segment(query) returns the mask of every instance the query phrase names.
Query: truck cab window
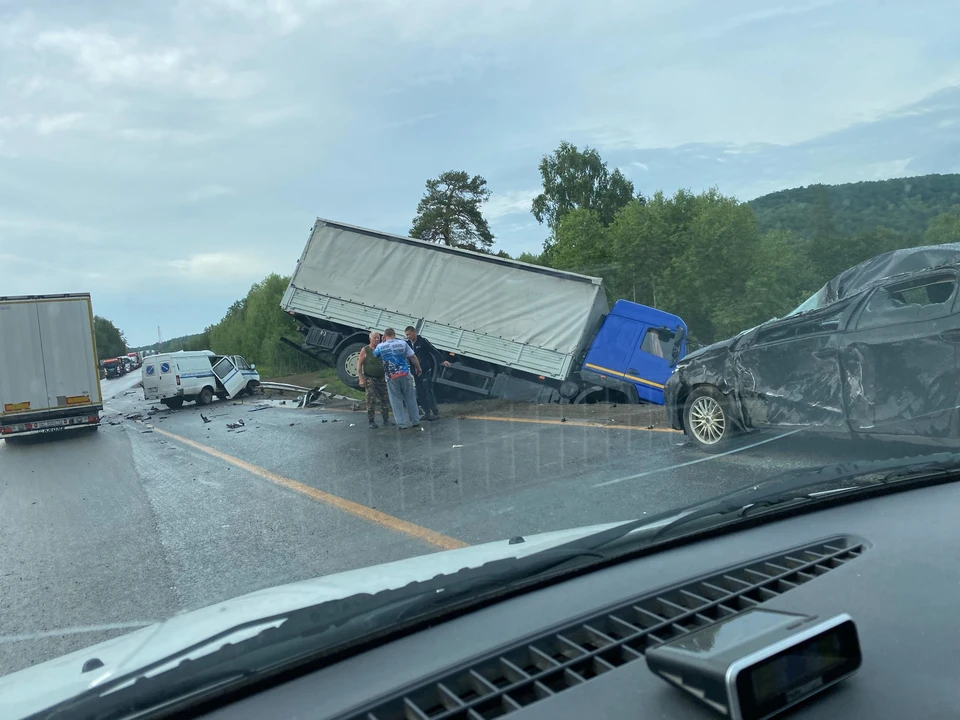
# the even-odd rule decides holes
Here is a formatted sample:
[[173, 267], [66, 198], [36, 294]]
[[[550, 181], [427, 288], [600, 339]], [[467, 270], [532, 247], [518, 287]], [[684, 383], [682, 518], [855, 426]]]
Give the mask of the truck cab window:
[[645, 333], [640, 348], [642, 351], [663, 359], [667, 359], [671, 357], [675, 335], [673, 331], [660, 328], [649, 328]]

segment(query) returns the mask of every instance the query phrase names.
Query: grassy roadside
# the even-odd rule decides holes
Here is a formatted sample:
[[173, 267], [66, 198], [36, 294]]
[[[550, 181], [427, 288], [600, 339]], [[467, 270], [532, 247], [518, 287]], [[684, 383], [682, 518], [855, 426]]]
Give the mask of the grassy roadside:
[[325, 391], [357, 400], [364, 400], [364, 393], [348, 386], [341, 382], [333, 369], [278, 377], [262, 378], [267, 381], [284, 383], [302, 386], [310, 388], [319, 387], [326, 385]]

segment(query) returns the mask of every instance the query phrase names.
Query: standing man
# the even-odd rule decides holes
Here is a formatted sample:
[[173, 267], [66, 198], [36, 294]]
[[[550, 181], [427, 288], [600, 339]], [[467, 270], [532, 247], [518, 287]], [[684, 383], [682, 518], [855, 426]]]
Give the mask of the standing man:
[[[439, 413], [434, 391], [434, 377], [437, 361], [441, 357], [439, 351], [424, 337], [418, 335], [414, 327], [409, 326], [404, 329], [407, 342], [413, 350], [420, 363], [423, 373], [417, 377], [416, 390], [419, 403], [425, 413], [425, 419], [431, 421], [439, 419]], [[444, 366], [449, 367], [449, 361], [442, 361]]]
[[404, 341], [397, 338], [393, 328], [385, 328], [383, 335], [383, 341], [372, 350], [375, 357], [382, 359], [384, 365], [387, 389], [390, 403], [399, 430], [406, 429], [411, 425], [415, 427], [419, 426], [419, 415], [413, 381], [410, 372], [410, 364], [412, 364], [417, 375], [421, 375], [421, 366], [411, 347]]
[[384, 426], [389, 424], [388, 394], [384, 371], [383, 361], [374, 355], [374, 349], [379, 345], [381, 337], [378, 332], [374, 331], [369, 334], [369, 344], [361, 350], [358, 361], [358, 373], [359, 385], [365, 389], [367, 414], [370, 428], [375, 429], [379, 426], [374, 422], [376, 406], [379, 405]]

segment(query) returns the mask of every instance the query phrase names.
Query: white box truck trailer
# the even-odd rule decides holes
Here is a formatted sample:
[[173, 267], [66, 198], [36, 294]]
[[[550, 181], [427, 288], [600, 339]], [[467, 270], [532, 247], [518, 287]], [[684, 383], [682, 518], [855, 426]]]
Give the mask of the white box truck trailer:
[[30, 435], [99, 427], [102, 400], [90, 294], [71, 294], [0, 297], [0, 438], [9, 439]]
[[370, 331], [393, 327], [401, 336], [406, 325], [413, 327], [445, 355], [450, 367], [437, 364], [435, 378], [439, 398], [484, 396], [541, 402], [577, 403], [605, 399], [615, 402], [663, 404], [663, 387], [675, 363], [686, 351], [686, 325], [676, 315], [621, 299], [609, 307], [601, 279], [527, 264], [491, 255], [447, 247], [318, 218], [281, 302], [281, 308], [295, 318], [304, 341], [299, 344], [281, 336], [281, 341], [318, 360], [332, 360], [343, 383], [357, 388], [357, 359]]

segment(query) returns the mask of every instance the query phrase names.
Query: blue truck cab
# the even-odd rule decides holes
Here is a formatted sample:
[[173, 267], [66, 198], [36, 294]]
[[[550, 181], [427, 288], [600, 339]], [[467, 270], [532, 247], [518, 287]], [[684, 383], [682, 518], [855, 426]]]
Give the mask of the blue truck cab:
[[604, 319], [586, 354], [580, 373], [583, 380], [625, 394], [629, 402], [642, 402], [664, 405], [663, 389], [677, 361], [686, 354], [687, 327], [680, 317], [667, 312], [624, 300], [618, 300]]

